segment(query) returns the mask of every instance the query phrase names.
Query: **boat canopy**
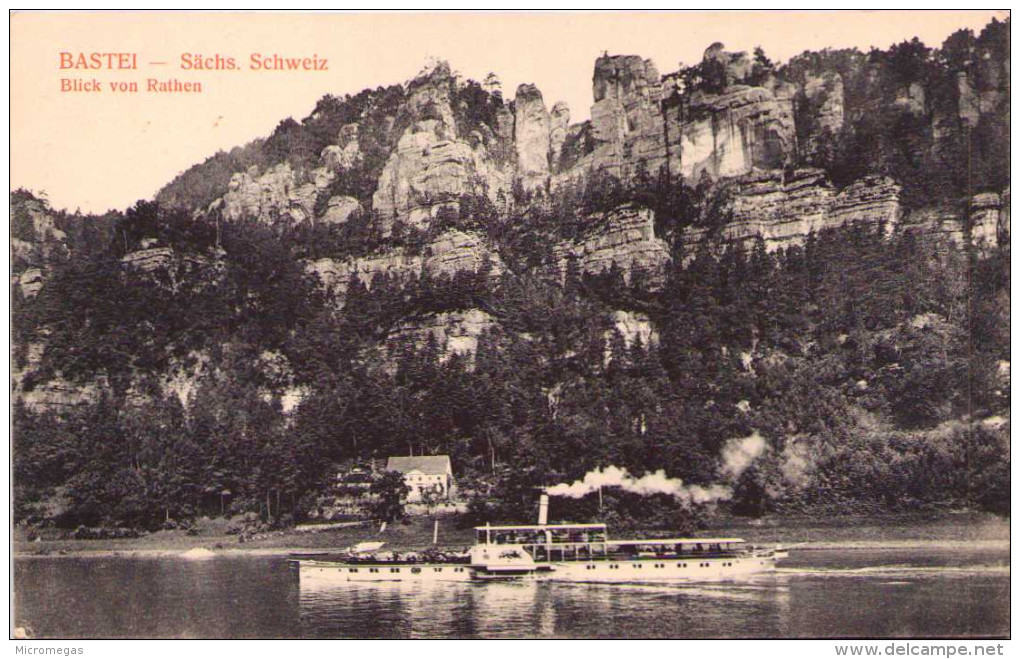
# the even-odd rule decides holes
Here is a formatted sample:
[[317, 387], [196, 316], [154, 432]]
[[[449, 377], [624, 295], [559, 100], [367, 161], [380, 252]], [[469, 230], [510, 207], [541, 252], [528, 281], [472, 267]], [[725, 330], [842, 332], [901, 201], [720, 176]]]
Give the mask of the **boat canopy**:
[[608, 540], [606, 544], [620, 546], [645, 546], [668, 545], [713, 545], [736, 544], [746, 543], [743, 539], [735, 538], [667, 538], [663, 539], [625, 540]]
[[603, 523], [597, 524], [570, 524], [548, 525], [524, 525], [502, 526], [480, 526], [474, 527], [476, 531], [491, 531], [495, 532], [516, 531], [532, 531], [555, 530], [580, 530], [585, 529], [600, 530], [604, 530], [607, 525]]

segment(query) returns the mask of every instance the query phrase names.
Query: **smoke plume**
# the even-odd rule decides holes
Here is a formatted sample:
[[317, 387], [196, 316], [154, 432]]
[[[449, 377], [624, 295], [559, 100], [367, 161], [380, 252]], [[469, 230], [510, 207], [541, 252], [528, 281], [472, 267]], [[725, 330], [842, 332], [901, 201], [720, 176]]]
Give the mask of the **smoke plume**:
[[793, 440], [787, 443], [782, 454], [780, 469], [784, 480], [795, 489], [802, 489], [809, 484], [814, 465], [809, 445], [805, 442]]
[[[549, 495], [579, 498], [596, 491], [601, 487], [615, 487], [641, 495], [666, 494], [686, 503], [701, 504], [730, 499], [733, 491], [729, 485], [718, 483], [705, 486], [685, 484], [682, 479], [668, 477], [662, 469], [639, 477], [632, 476], [626, 469], [614, 466], [591, 470], [583, 478], [572, 483], [562, 483], [546, 489]], [[756, 432], [749, 437], [732, 439], [725, 444], [721, 456], [723, 460], [722, 473], [732, 484], [766, 449], [765, 440]]]
[[765, 450], [767, 446], [764, 438], [755, 430], [750, 436], [743, 438], [736, 438], [728, 440], [722, 449], [721, 456], [723, 461], [722, 473], [732, 481], [736, 481], [740, 476]]

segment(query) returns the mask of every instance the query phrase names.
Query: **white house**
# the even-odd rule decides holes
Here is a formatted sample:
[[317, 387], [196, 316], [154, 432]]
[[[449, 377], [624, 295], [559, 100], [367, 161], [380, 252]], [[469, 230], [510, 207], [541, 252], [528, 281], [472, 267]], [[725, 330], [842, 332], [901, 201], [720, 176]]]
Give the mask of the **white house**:
[[411, 489], [406, 500], [411, 503], [421, 501], [423, 492], [431, 490], [440, 494], [442, 499], [446, 500], [450, 498], [454, 485], [451, 462], [449, 456], [445, 455], [438, 456], [400, 456], [390, 457], [387, 462], [386, 470], [403, 473], [405, 484]]

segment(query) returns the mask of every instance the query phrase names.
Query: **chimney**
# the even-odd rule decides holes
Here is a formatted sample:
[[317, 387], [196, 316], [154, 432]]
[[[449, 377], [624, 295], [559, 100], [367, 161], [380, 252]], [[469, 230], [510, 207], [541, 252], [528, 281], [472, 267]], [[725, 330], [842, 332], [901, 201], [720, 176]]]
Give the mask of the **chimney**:
[[539, 508], [538, 525], [546, 525], [548, 522], [548, 511], [549, 499], [548, 495], [543, 493], [540, 497]]

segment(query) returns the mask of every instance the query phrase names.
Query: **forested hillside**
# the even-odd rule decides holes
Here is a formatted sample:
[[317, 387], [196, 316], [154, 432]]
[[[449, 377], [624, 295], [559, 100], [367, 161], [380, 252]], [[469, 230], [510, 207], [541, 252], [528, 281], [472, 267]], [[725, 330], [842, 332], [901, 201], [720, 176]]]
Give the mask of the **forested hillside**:
[[[11, 193], [15, 519], [68, 527], [105, 524], [150, 529], [207, 514], [254, 512], [273, 520], [306, 518], [343, 463], [400, 454], [449, 454], [476, 518], [530, 519], [535, 488], [579, 478], [592, 469], [614, 465], [639, 475], [657, 470], [694, 485], [724, 483], [729, 494], [707, 507], [660, 495], [655, 506], [620, 491], [606, 494], [609, 518], [671, 527], [721, 506], [745, 515], [798, 511], [830, 513], [955, 508], [1009, 512], [1009, 21], [991, 23], [979, 36], [961, 30], [935, 50], [915, 40], [883, 50], [805, 53], [784, 64], [711, 46], [701, 63], [664, 76], [639, 57], [603, 57], [595, 64], [592, 121], [572, 125], [564, 103], [547, 110], [541, 92], [526, 84], [505, 100], [497, 78], [466, 82], [441, 63], [405, 84], [322, 99], [306, 120], [285, 119], [271, 136], [207, 160], [177, 177], [152, 200], [104, 217], [71, 216], [23, 189]], [[727, 441], [755, 433], [766, 440], [762, 455], [730, 482], [720, 455]], [[558, 502], [556, 514], [580, 520], [596, 513], [592, 498]]]

